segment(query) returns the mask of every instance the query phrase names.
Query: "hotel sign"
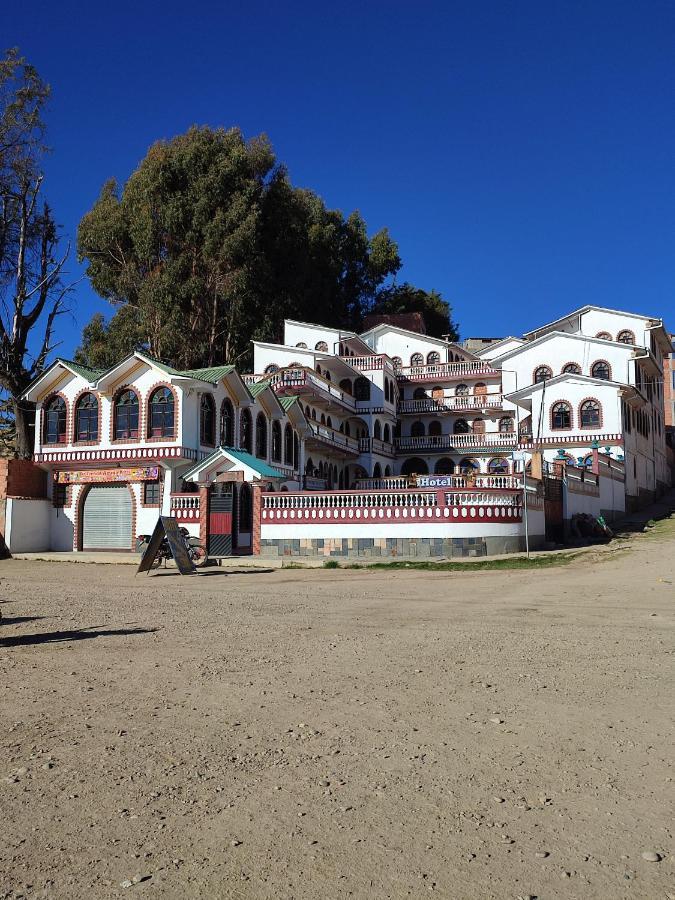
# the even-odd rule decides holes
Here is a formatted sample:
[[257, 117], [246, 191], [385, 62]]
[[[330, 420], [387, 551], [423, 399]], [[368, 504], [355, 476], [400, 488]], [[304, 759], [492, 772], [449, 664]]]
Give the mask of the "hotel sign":
[[58, 473], [55, 479], [58, 484], [102, 483], [157, 480], [159, 476], [159, 466], [149, 467], [121, 468], [74, 471], [63, 471]]
[[416, 481], [416, 486], [419, 488], [438, 488], [453, 487], [452, 475], [439, 475], [437, 476], [417, 476]]

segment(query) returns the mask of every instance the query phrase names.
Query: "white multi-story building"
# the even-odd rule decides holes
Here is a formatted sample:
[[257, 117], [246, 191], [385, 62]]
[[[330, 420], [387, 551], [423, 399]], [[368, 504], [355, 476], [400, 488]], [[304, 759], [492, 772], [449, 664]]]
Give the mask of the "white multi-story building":
[[[195, 533], [210, 534], [213, 553], [250, 552], [253, 546], [252, 482], [279, 491], [387, 488], [387, 479], [429, 475], [478, 474], [499, 476], [518, 473], [531, 452], [541, 449], [545, 459], [586, 464], [596, 449], [625, 463], [626, 506], [646, 503], [669, 484], [663, 411], [663, 362], [671, 347], [661, 319], [589, 306], [524, 335], [491, 342], [474, 354], [459, 345], [383, 323], [361, 334], [287, 320], [282, 344], [254, 342], [254, 373], [241, 376], [230, 366], [181, 372], [136, 351], [107, 371], [96, 371], [59, 359], [25, 392], [36, 405], [35, 463], [47, 470], [51, 511], [41, 543], [56, 549], [133, 549], [138, 535], [151, 531], [159, 513], [175, 515]], [[208, 488], [214, 498], [206, 505], [200, 492]]]

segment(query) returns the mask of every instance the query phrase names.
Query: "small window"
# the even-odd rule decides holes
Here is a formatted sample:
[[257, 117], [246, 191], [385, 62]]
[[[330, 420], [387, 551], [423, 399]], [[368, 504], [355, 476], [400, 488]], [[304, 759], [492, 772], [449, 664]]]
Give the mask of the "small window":
[[435, 420], [429, 424], [428, 433], [431, 436], [441, 436], [442, 432], [441, 421]]
[[469, 396], [469, 388], [467, 384], [458, 384], [455, 391], [456, 396]]
[[264, 374], [269, 375], [274, 374], [279, 371], [279, 366], [275, 364], [269, 364], [264, 370]]
[[67, 504], [67, 491], [68, 485], [57, 482], [53, 483], [52, 501], [54, 508], [64, 508]]
[[160, 501], [160, 486], [159, 481], [147, 481], [143, 483], [143, 499], [144, 505], [158, 506]]
[[46, 404], [44, 412], [44, 425], [43, 442], [49, 444], [66, 443], [66, 427], [67, 413], [65, 401], [60, 397], [55, 397]]
[[631, 345], [635, 345], [635, 336], [633, 332], [629, 330], [623, 330], [618, 333], [617, 338], [617, 342]]
[[417, 421], [412, 424], [410, 433], [412, 437], [421, 437], [425, 435], [425, 428], [424, 423], [420, 421]]
[[582, 428], [596, 428], [600, 426], [601, 420], [601, 412], [599, 402], [595, 400], [587, 400], [582, 403], [580, 409], [580, 424]]
[[514, 426], [514, 422], [513, 418], [507, 416], [500, 419], [498, 427], [500, 433], [513, 433], [515, 429]]
[[419, 387], [414, 389], [413, 396], [413, 400], [422, 400], [427, 399], [426, 391], [423, 387]]
[[296, 348], [305, 349], [307, 349], [307, 344], [304, 342], [299, 342], [295, 344]]
[[356, 401], [370, 401], [370, 381], [361, 375], [354, 383], [354, 394]]
[[534, 383], [539, 383], [543, 382], [552, 378], [552, 370], [547, 366], [543, 365], [536, 368], [534, 374]]
[[459, 466], [461, 473], [477, 473], [479, 470], [479, 466], [478, 462], [474, 459], [470, 458], [466, 458], [461, 460]]
[[395, 355], [392, 359], [392, 363], [394, 367], [395, 371], [402, 368], [402, 361], [401, 357]]
[[215, 406], [213, 398], [210, 394], [203, 394], [201, 399], [200, 410], [200, 443], [211, 446], [215, 444]]
[[600, 331], [596, 336], [597, 339], [612, 341], [612, 335], [605, 331]]
[[284, 462], [286, 465], [293, 466], [293, 431], [290, 424], [286, 423], [284, 430]]
[[572, 427], [571, 410], [570, 405], [564, 402], [558, 402], [552, 406], [552, 416], [551, 427], [555, 430], [568, 429]]
[[564, 374], [570, 374], [581, 375], [581, 367], [576, 363], [568, 363], [563, 367], [562, 372]]
[[256, 419], [256, 455], [258, 458], [265, 459], [267, 455], [267, 420], [265, 416], [262, 412], [259, 412]]
[[275, 420], [272, 425], [271, 458], [277, 462], [281, 462], [282, 456], [282, 432], [280, 423]]
[[485, 434], [485, 420], [479, 417], [474, 419], [472, 425], [472, 432], [475, 434]]
[[422, 366], [424, 363], [424, 356], [420, 353], [414, 353], [411, 357], [411, 366]]
[[240, 416], [240, 421], [239, 448], [249, 453], [252, 453], [252, 423], [251, 414], [248, 409], [242, 409]]
[[470, 430], [468, 422], [464, 419], [458, 419], [454, 422], [453, 429], [453, 433], [458, 434], [468, 434]]
[[605, 360], [600, 360], [593, 363], [591, 370], [592, 377], [604, 380], [610, 380], [611, 376], [610, 366]]
[[324, 341], [318, 341], [315, 347], [315, 350], [321, 352], [328, 352], [328, 346], [326, 342]]
[[436, 351], [428, 352], [427, 359], [427, 365], [435, 365], [440, 363], [441, 361], [440, 353]]
[[229, 398], [225, 398], [222, 402], [221, 406], [220, 433], [220, 446], [231, 447], [234, 445], [234, 410], [233, 405]]

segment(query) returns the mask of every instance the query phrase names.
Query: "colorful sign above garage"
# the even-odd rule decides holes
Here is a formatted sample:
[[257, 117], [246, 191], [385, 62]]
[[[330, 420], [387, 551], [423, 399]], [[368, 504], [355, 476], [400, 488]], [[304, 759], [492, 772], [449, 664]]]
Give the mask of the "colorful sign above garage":
[[159, 466], [146, 467], [105, 469], [71, 471], [63, 471], [58, 473], [55, 479], [59, 484], [100, 483], [146, 481], [158, 480], [159, 474]]

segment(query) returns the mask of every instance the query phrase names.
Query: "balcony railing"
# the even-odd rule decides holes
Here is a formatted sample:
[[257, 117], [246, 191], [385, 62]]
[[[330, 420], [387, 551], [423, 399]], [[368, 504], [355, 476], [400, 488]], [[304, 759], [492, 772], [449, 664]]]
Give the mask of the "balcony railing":
[[500, 373], [485, 362], [477, 361], [458, 363], [439, 363], [415, 366], [406, 366], [396, 370], [397, 378], [401, 381], [424, 381], [478, 377], [496, 376]]
[[269, 378], [270, 385], [277, 394], [297, 394], [302, 395], [311, 394], [316, 398], [328, 403], [334, 402], [352, 412], [355, 410], [355, 401], [352, 396], [321, 376], [311, 370], [304, 368], [290, 368], [280, 370]]
[[346, 451], [359, 454], [359, 440], [346, 435], [327, 426], [310, 419], [309, 424], [313, 433], [312, 437], [315, 439]]
[[406, 476], [395, 476], [380, 478], [360, 479], [356, 481], [357, 488], [363, 490], [389, 490], [404, 489], [416, 486], [420, 488], [426, 487], [424, 480], [429, 479], [434, 480], [442, 477], [444, 482], [443, 489], [462, 490], [473, 489], [480, 490], [487, 489], [514, 490], [522, 488], [522, 482], [519, 476], [507, 475], [478, 475], [473, 478], [462, 475], [437, 476], [431, 475], [413, 478]]
[[517, 442], [515, 433], [486, 432], [481, 434], [426, 435], [417, 437], [409, 436], [396, 437], [395, 442], [397, 450], [403, 452], [419, 451], [460, 450], [484, 448], [507, 449], [514, 449]]
[[365, 437], [367, 438], [360, 438], [358, 443], [359, 449], [361, 453], [378, 453], [389, 456], [393, 456], [395, 453], [395, 449], [393, 444], [376, 438]]
[[353, 356], [341, 357], [353, 367], [362, 371], [381, 369], [385, 367], [393, 369], [393, 365], [387, 356], [379, 354], [364, 356]]
[[399, 400], [398, 411], [402, 413], [425, 413], [448, 412], [460, 412], [470, 409], [501, 409], [504, 404], [504, 394], [470, 394], [466, 397], [426, 397], [420, 400]]
[[170, 515], [182, 522], [199, 522], [200, 508], [200, 497], [198, 493], [172, 493], [170, 497]]
[[503, 393], [488, 393], [486, 394], [474, 394], [466, 396], [458, 396], [404, 400], [400, 401], [398, 405], [399, 413], [411, 413], [416, 414], [460, 411], [480, 409], [501, 409], [503, 405]]
[[288, 510], [295, 511], [299, 518], [306, 512], [311, 513], [311, 518], [344, 518], [342, 511], [361, 511], [362, 517], [367, 518], [364, 511], [393, 509], [406, 510], [423, 510], [428, 517], [439, 518], [441, 514], [434, 511], [440, 506], [442, 509], [459, 506], [478, 506], [521, 507], [523, 494], [519, 491], [494, 493], [484, 490], [470, 490], [459, 492], [440, 493], [441, 501], [439, 505], [439, 493], [434, 491], [405, 489], [380, 491], [372, 490], [314, 492], [298, 492], [262, 493], [262, 518], [269, 521], [282, 518], [281, 513]]

